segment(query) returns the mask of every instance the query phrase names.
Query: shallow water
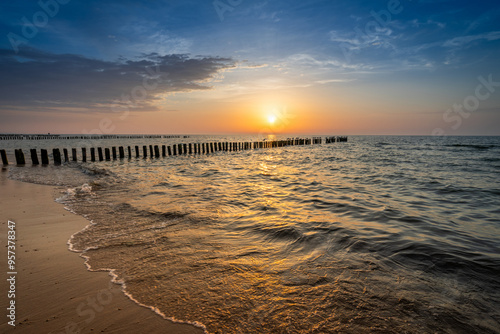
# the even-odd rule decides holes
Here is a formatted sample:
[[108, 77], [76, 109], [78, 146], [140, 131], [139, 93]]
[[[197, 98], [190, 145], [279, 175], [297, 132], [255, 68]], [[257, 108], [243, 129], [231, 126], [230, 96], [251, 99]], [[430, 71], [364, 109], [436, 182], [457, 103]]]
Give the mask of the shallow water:
[[[355, 136], [349, 142], [198, 155], [79, 164], [64, 167], [9, 167], [12, 177], [29, 181], [67, 185], [68, 191], [60, 200], [76, 212], [92, 220], [93, 225], [72, 237], [73, 247], [85, 253], [93, 270], [114, 268], [130, 294], [140, 303], [158, 308], [165, 316], [185, 321], [202, 323], [210, 333], [352, 333], [369, 332], [404, 333], [500, 333], [500, 137], [437, 137]], [[168, 143], [239, 139], [221, 137], [173, 139]], [[131, 139], [118, 145], [142, 145]], [[149, 140], [148, 145], [166, 142]], [[61, 147], [71, 147], [71, 143], [61, 143]]]

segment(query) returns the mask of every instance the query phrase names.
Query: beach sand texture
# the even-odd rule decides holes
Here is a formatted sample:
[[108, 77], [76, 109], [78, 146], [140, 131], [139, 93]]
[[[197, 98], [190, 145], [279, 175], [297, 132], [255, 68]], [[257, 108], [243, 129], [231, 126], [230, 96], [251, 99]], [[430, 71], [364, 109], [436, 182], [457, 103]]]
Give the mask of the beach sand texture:
[[[3, 278], [0, 285], [2, 314], [0, 324], [0, 333], [179, 333], [203, 333], [202, 329], [186, 324], [178, 324], [164, 319], [149, 309], [136, 304], [123, 294], [119, 285], [110, 283], [111, 279], [107, 272], [88, 272], [84, 264], [84, 259], [68, 249], [67, 241], [71, 235], [85, 227], [89, 222], [82, 217], [71, 213], [64, 209], [63, 205], [54, 202], [61, 190], [55, 187], [25, 183], [7, 179], [7, 169], [2, 169], [0, 176], [0, 254]], [[7, 233], [8, 220], [16, 222], [16, 284], [15, 299], [16, 313], [15, 328], [8, 324], [7, 309], [10, 300], [7, 296], [10, 287], [7, 282]]]

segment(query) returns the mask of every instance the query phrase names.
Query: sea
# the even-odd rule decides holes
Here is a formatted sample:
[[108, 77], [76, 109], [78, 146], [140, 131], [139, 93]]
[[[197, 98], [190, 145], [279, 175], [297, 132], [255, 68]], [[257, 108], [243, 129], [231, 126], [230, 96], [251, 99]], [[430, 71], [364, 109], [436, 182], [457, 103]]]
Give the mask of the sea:
[[[73, 162], [57, 166], [8, 166], [9, 178], [59, 186], [61, 191], [58, 201], [71, 211], [88, 219], [89, 226], [68, 237], [68, 248], [81, 254], [92, 271], [110, 270], [115, 281], [132, 300], [174, 321], [191, 323], [213, 333], [500, 333], [500, 137], [350, 136], [347, 142], [309, 145], [148, 158], [137, 158], [97, 162]], [[236, 142], [263, 140], [258, 136], [191, 136], [187, 138], [143, 138], [95, 140], [94, 147], [169, 145], [181, 143]], [[12, 157], [14, 148], [23, 148], [25, 154], [32, 148], [78, 148], [79, 140], [0, 141], [0, 149], [6, 149]], [[272, 136], [266, 140], [284, 139], [291, 136]]]

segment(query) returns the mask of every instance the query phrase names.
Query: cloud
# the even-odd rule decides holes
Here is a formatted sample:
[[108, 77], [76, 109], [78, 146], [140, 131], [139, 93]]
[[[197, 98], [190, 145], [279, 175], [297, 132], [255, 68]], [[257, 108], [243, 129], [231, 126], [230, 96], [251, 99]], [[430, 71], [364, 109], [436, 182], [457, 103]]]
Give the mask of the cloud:
[[230, 58], [193, 56], [183, 54], [162, 55], [157, 53], [144, 54], [134, 59], [120, 59], [116, 61], [104, 61], [71, 54], [56, 54], [25, 48], [16, 54], [12, 50], [0, 49], [0, 84], [3, 88], [0, 92], [0, 110], [31, 110], [35, 111], [54, 110], [69, 110], [109, 112], [113, 106], [127, 106], [136, 111], [151, 111], [157, 109], [156, 104], [167, 94], [175, 92], [185, 92], [212, 89], [207, 83], [220, 75], [225, 70], [236, 68], [236, 61]]
[[393, 41], [399, 37], [394, 34], [392, 29], [386, 27], [376, 26], [374, 30], [367, 33], [357, 29], [350, 32], [339, 33], [339, 32], [333, 30], [329, 32], [329, 40], [343, 47], [355, 52], [366, 49], [383, 49], [394, 50], [395, 48]]
[[479, 40], [484, 40], [491, 41], [500, 39], [500, 31], [494, 31], [486, 33], [474, 35], [462, 36], [447, 40], [443, 45], [445, 47], [464, 47], [471, 43], [476, 41]]
[[354, 79], [325, 79], [327, 80], [322, 80], [316, 81], [316, 83], [321, 84], [337, 83], [341, 83], [350, 82], [354, 81]]

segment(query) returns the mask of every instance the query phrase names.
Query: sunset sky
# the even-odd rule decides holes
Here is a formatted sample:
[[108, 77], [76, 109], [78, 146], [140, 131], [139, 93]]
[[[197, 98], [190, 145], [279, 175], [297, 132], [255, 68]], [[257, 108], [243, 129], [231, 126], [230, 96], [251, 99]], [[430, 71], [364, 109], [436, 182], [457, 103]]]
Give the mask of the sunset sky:
[[281, 0], [269, 1], [232, 0], [200, 1], [187, 0], [151, 1], [115, 0], [111, 1], [43, 0], [38, 1], [1, 1], [0, 9], [0, 133], [104, 133], [211, 134], [272, 132], [298, 134], [391, 134], [500, 135], [500, 6], [497, 1], [422, 0], [358, 1]]

